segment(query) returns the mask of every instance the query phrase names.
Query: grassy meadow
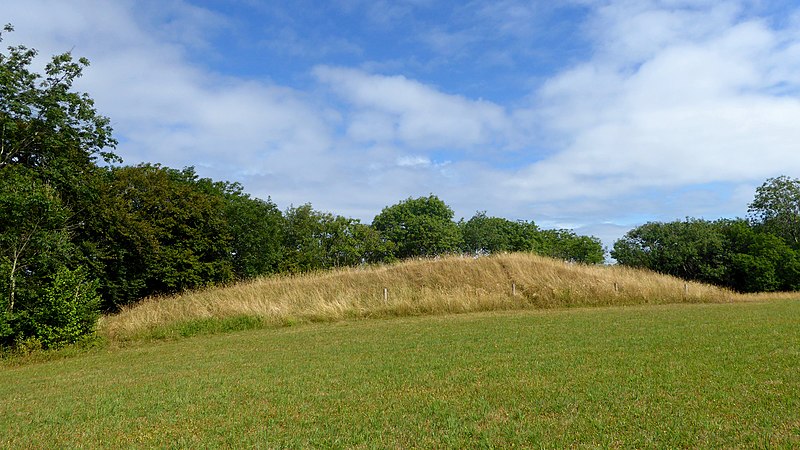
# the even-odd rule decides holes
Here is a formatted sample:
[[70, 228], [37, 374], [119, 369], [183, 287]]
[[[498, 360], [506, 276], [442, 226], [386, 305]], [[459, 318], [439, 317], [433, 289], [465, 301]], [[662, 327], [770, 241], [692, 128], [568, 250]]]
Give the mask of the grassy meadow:
[[410, 448], [519, 447], [734, 448], [738, 447], [797, 448], [800, 441], [800, 300], [776, 300], [732, 303], [583, 308], [397, 318], [392, 320], [355, 320], [228, 333], [102, 349], [76, 357], [0, 368], [0, 448], [142, 447], [267, 448]]
[[97, 346], [0, 360], [0, 448], [241, 448], [512, 448], [677, 448], [800, 448], [800, 298], [784, 295], [739, 296], [725, 290], [622, 267], [579, 266], [529, 255], [501, 255], [476, 259], [454, 257], [291, 277], [274, 277], [167, 298], [152, 298], [101, 321]]

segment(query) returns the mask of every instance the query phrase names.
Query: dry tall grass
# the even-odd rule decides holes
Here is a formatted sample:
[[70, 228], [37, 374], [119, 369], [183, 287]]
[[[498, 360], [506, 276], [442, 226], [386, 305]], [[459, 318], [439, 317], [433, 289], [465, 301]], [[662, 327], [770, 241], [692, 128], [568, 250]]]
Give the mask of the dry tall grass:
[[592, 266], [576, 265], [528, 254], [506, 254], [475, 259], [460, 257], [407, 261], [393, 265], [364, 268], [350, 268], [308, 275], [267, 277], [227, 287], [210, 289], [169, 297], [148, 299], [100, 321], [100, 333], [113, 340], [122, 340], [170, 325], [210, 318], [256, 317], [268, 324], [282, 324], [311, 321], [328, 321], [346, 318], [396, 316], [500, 310], [583, 306], [650, 304], [729, 301], [733, 296], [730, 291], [698, 283], [687, 283], [680, 279], [617, 266]]

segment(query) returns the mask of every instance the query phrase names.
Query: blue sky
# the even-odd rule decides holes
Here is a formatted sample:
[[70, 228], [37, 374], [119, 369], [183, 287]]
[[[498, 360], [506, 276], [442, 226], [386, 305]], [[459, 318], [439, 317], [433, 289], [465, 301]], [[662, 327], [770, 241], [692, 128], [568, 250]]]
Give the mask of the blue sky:
[[601, 237], [607, 244], [644, 221], [744, 216], [757, 186], [770, 176], [800, 174], [800, 9], [793, 1], [580, 0], [559, 2], [510, 0], [459, 2], [427, 0], [239, 1], [83, 1], [5, 0], [2, 20], [17, 27], [4, 44], [22, 43], [38, 49], [43, 56], [70, 51], [93, 62], [77, 86], [92, 95], [100, 112], [112, 118], [124, 163], [159, 162], [172, 167], [195, 166], [201, 175], [242, 183], [255, 197], [271, 197], [281, 208], [311, 202], [315, 208], [370, 221], [384, 207], [409, 197], [434, 193], [451, 205], [460, 219], [485, 209], [489, 215], [534, 221], [545, 227], [566, 227]]

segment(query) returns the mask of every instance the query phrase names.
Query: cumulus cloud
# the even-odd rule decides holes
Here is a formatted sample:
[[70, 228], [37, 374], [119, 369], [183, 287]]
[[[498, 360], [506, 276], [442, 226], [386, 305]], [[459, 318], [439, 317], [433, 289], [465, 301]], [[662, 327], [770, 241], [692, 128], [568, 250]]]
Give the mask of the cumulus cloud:
[[[778, 56], [797, 49], [797, 40], [786, 32], [772, 28], [758, 18], [740, 19], [737, 8], [711, 3], [686, 9], [664, 8], [653, 2], [619, 2], [600, 8], [591, 23], [598, 39], [595, 57], [551, 78], [538, 92], [537, 112], [548, 130], [561, 137], [564, 146], [551, 156], [528, 166], [508, 182], [523, 196], [536, 194], [541, 201], [589, 198], [601, 200], [622, 196], [637, 197], [644, 191], [714, 183], [753, 183], [780, 172], [800, 172], [800, 159], [790, 157], [800, 136], [800, 128], [791, 125], [800, 121], [800, 102], [796, 96], [782, 94], [799, 88], [793, 67], [797, 62]], [[653, 201], [651, 210], [664, 207], [663, 203]]]
[[485, 101], [468, 99], [462, 96], [446, 94], [428, 86], [400, 75], [388, 76], [370, 74], [360, 70], [336, 67], [320, 66], [313, 70], [317, 78], [350, 105], [356, 108], [356, 113], [352, 115], [348, 130], [349, 136], [360, 141], [379, 141], [394, 140], [415, 148], [439, 148], [470, 149], [479, 146], [506, 140], [513, 126], [504, 109], [498, 105]]

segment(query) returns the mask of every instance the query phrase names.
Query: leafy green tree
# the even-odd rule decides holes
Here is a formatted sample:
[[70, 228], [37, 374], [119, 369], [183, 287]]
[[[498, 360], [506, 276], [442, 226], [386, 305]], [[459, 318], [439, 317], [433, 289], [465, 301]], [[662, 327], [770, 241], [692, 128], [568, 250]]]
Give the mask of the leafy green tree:
[[329, 214], [320, 215], [321, 223], [321, 234], [320, 238], [323, 248], [325, 256], [323, 264], [324, 268], [335, 267], [351, 266], [359, 264], [362, 258], [362, 246], [353, 229], [360, 224], [358, 220]]
[[[17, 46], [0, 53], [0, 207], [0, 286], [3, 293], [0, 303], [0, 338], [4, 343], [27, 338], [41, 339], [45, 346], [58, 345], [62, 342], [71, 341], [73, 337], [48, 339], [45, 334], [68, 333], [62, 325], [64, 310], [47, 311], [49, 294], [67, 273], [84, 273], [78, 266], [91, 258], [80, 258], [78, 249], [87, 219], [86, 213], [96, 199], [93, 181], [98, 169], [95, 162], [99, 157], [109, 163], [119, 159], [110, 151], [115, 145], [109, 119], [97, 113], [92, 99], [86, 94], [73, 91], [73, 84], [88, 64], [84, 58], [74, 60], [69, 52], [53, 56], [41, 75], [31, 70], [37, 51], [23, 46]], [[76, 289], [91, 291], [93, 276], [72, 277]], [[94, 309], [90, 296], [79, 296], [75, 303], [77, 310], [85, 312]], [[7, 24], [0, 34], [0, 42], [13, 28]], [[90, 329], [78, 327], [78, 333], [88, 333]], [[87, 313], [88, 320], [93, 320], [94, 313]], [[43, 331], [46, 325], [51, 327], [47, 333]]]
[[33, 301], [42, 285], [70, 255], [70, 244], [67, 222], [69, 210], [64, 207], [54, 189], [31, 175], [31, 171], [25, 168], [8, 166], [0, 169], [0, 265], [3, 275], [3, 295], [6, 310], [12, 314], [21, 303]]
[[99, 298], [96, 293], [97, 282], [89, 278], [81, 268], [70, 270], [67, 265], [74, 264], [75, 251], [66, 225], [71, 212], [62, 205], [58, 195], [53, 188], [34, 177], [31, 170], [18, 166], [6, 166], [0, 170], [0, 287], [2, 291], [0, 319], [0, 344], [7, 345], [28, 338], [35, 338], [45, 349], [77, 341], [81, 336], [92, 333], [99, 314]]
[[726, 244], [725, 263], [727, 269], [725, 278], [724, 285], [740, 292], [765, 292], [783, 290], [797, 290], [800, 286], [800, 255], [795, 251], [781, 238], [752, 226], [744, 220], [720, 221]]
[[[87, 176], [97, 169], [95, 162], [100, 158], [110, 163], [120, 160], [111, 150], [118, 144], [113, 137], [109, 119], [96, 111], [93, 101], [88, 94], [73, 91], [73, 85], [90, 63], [84, 58], [74, 60], [70, 52], [53, 56], [42, 75], [30, 70], [37, 52], [24, 46], [8, 47], [7, 53], [0, 53], [0, 168], [13, 165], [27, 167], [56, 190], [65, 206], [73, 211], [73, 231], [80, 235], [80, 225], [85, 221], [82, 212], [93, 203], [92, 183], [87, 183]], [[14, 30], [9, 24], [3, 29], [6, 33]]]
[[296, 273], [317, 270], [325, 267], [326, 251], [323, 244], [324, 226], [324, 214], [314, 210], [311, 204], [305, 204], [298, 207], [291, 206], [284, 212], [284, 257], [281, 267], [282, 271]]
[[224, 198], [214, 189], [210, 180], [198, 178], [192, 167], [180, 170], [145, 164], [140, 166], [112, 168], [108, 171], [102, 187], [98, 217], [92, 231], [96, 245], [96, 254], [103, 274], [101, 288], [106, 308], [111, 310], [149, 295], [172, 293], [208, 285], [228, 282], [233, 279], [231, 238], [228, 225]]
[[285, 255], [281, 270], [291, 272], [301, 272], [385, 261], [390, 260], [390, 251], [386, 244], [372, 227], [362, 224], [359, 220], [317, 211], [309, 204], [296, 207], [289, 207], [284, 214], [284, 249]]
[[795, 179], [785, 176], [780, 176], [775, 178], [770, 178], [761, 186], [757, 188], [755, 197], [748, 210], [752, 223], [761, 227], [766, 231], [782, 238], [794, 249], [800, 250], [800, 179]]
[[605, 251], [599, 239], [591, 236], [580, 236], [569, 230], [541, 230], [532, 222], [519, 221], [515, 222], [502, 218], [486, 216], [485, 212], [478, 212], [467, 222], [461, 221], [459, 225], [463, 238], [463, 250], [472, 253], [491, 253], [509, 251], [517, 251], [532, 252], [542, 255], [574, 262], [589, 264], [596, 264], [604, 262]]
[[512, 251], [534, 252], [541, 247], [543, 243], [542, 230], [532, 221], [517, 220], [515, 223], [518, 231], [515, 235], [515, 239], [512, 243]]
[[270, 199], [264, 200], [253, 198], [243, 192], [239, 184], [217, 183], [215, 187], [222, 193], [225, 203], [225, 217], [231, 237], [231, 255], [233, 271], [238, 279], [245, 279], [277, 272], [284, 257], [283, 236], [284, 226], [282, 213]]
[[381, 238], [380, 233], [373, 227], [369, 225], [360, 223], [358, 220], [353, 220], [349, 227], [348, 233], [352, 236], [352, 240], [355, 244], [355, 249], [347, 261], [347, 265], [352, 265], [382, 263], [391, 262], [394, 260], [394, 244]]
[[762, 226], [753, 226], [743, 219], [708, 221], [689, 219], [682, 222], [660, 223], [648, 223], [631, 231], [615, 243], [612, 255], [621, 264], [648, 269], [681, 277], [720, 285], [742, 292], [764, 292], [780, 290], [797, 290], [800, 286], [800, 255], [781, 238], [765, 231]]
[[457, 224], [452, 221], [453, 215], [452, 209], [436, 196], [432, 195], [426, 197], [410, 198], [392, 206], [386, 207], [374, 218], [372, 226], [381, 233], [384, 239], [396, 245], [395, 256], [399, 258], [405, 258], [419, 256], [433, 256], [458, 251], [461, 244], [461, 234]]
[[47, 286], [39, 300], [26, 316], [29, 322], [28, 328], [32, 329], [30, 335], [38, 339], [44, 348], [53, 348], [76, 342], [85, 336], [94, 332], [99, 315], [101, 299], [97, 291], [100, 283], [96, 280], [90, 280], [83, 269], [72, 270], [62, 267], [56, 274], [51, 283]]
[[667, 223], [649, 222], [632, 230], [615, 243], [611, 255], [621, 264], [634, 267], [639, 267], [687, 279], [719, 284], [724, 280], [725, 269], [725, 242], [718, 223], [695, 219]]
[[371, 227], [362, 223], [357, 219], [348, 218], [341, 216], [323, 215], [321, 219], [323, 232], [322, 241], [326, 256], [324, 268], [339, 267], [390, 261], [391, 259], [389, 248], [380, 238], [379, 233]]
[[581, 236], [570, 230], [560, 229], [556, 230], [544, 230], [540, 231], [538, 244], [534, 249], [535, 252], [549, 257], [561, 259], [572, 262], [586, 264], [599, 264], [604, 262], [605, 258], [605, 251], [600, 240], [592, 236]]
[[[109, 119], [96, 113], [92, 99], [86, 94], [71, 91], [74, 81], [81, 76], [83, 69], [90, 64], [84, 57], [74, 61], [70, 52], [54, 56], [46, 66], [44, 76], [29, 70], [38, 51], [22, 46], [8, 47], [8, 54], [0, 54], [0, 158], [0, 168], [14, 163], [30, 167], [45, 168], [60, 164], [83, 167], [95, 160], [98, 156], [110, 162], [117, 158], [114, 154], [106, 150], [115, 146]], [[7, 33], [13, 31], [12, 25], [7, 25], [2, 29]]]
[[462, 221], [458, 223], [462, 233], [464, 251], [471, 253], [490, 253], [520, 251], [529, 251], [539, 244], [538, 228], [534, 223], [514, 222], [507, 219], [495, 217], [488, 217], [485, 212], [478, 212], [467, 222]]

